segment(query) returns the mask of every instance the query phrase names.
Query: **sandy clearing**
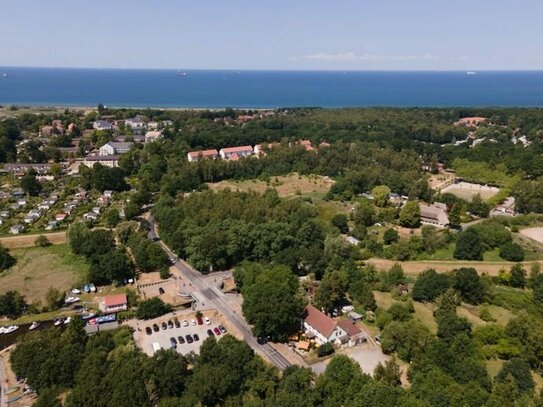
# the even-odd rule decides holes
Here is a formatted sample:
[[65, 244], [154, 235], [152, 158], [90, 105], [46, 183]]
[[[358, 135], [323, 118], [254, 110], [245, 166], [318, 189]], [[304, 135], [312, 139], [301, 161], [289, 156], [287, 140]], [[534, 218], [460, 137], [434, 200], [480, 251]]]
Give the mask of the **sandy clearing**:
[[6, 248], [11, 249], [33, 247], [35, 246], [35, 241], [38, 236], [43, 235], [47, 237], [49, 241], [53, 244], [62, 244], [66, 243], [66, 232], [62, 231], [64, 232], [59, 232], [39, 234], [23, 235], [25, 234], [0, 238], [0, 243]]
[[543, 243], [543, 227], [538, 227], [534, 228], [529, 228], [520, 230], [520, 234], [527, 237], [540, 243]]
[[[446, 272], [456, 268], [467, 267], [474, 267], [480, 274], [485, 273], [492, 276], [497, 276], [500, 269], [509, 269], [516, 263], [508, 262], [488, 262], [466, 261], [412, 261], [402, 262], [384, 259], [371, 258], [367, 262], [374, 265], [379, 269], [387, 270], [394, 264], [398, 263], [402, 266], [405, 273], [409, 275], [417, 275], [429, 268], [432, 268], [439, 272]], [[531, 262], [524, 262], [524, 266], [529, 269]], [[543, 261], [538, 262], [543, 266]]]

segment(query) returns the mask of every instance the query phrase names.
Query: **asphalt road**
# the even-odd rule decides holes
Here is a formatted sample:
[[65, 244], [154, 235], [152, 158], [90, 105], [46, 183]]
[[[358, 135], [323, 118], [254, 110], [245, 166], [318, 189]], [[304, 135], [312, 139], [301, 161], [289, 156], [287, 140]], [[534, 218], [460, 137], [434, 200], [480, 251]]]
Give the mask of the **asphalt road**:
[[[180, 259], [175, 265], [178, 271], [196, 288], [209, 304], [212, 304], [242, 333], [244, 341], [257, 353], [267, 359], [282, 371], [292, 364], [269, 344], [259, 344], [253, 335], [250, 327], [243, 317], [234, 311], [222, 298], [218, 288], [212, 285], [209, 285], [199, 272], [193, 269], [189, 264]], [[149, 214], [148, 220], [151, 227], [150, 235], [158, 237], [158, 232], [156, 224], [153, 217]], [[170, 257], [178, 257], [162, 241], [158, 241], [162, 247]]]

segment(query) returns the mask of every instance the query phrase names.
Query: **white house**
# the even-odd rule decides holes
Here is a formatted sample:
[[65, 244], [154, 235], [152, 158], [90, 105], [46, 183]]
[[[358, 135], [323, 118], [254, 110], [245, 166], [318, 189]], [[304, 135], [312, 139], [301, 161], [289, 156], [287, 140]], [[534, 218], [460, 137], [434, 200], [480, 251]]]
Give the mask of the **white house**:
[[238, 147], [234, 147], [224, 148], [218, 151], [221, 157], [222, 158], [226, 160], [232, 159], [236, 159], [244, 156], [248, 156], [252, 155], [254, 151], [252, 146], [242, 146]]
[[137, 117], [126, 119], [125, 121], [125, 125], [128, 126], [134, 130], [138, 129], [142, 129], [145, 127], [145, 123], [141, 117], [139, 116], [135, 116]]
[[18, 224], [11, 226], [9, 234], [19, 234], [23, 232], [24, 230], [24, 226], [19, 224]]
[[87, 167], [91, 168], [97, 163], [111, 168], [118, 167], [118, 163], [119, 157], [118, 155], [110, 155], [106, 156], [86, 156], [82, 162]]
[[145, 135], [145, 141], [146, 143], [150, 142], [155, 141], [163, 137], [162, 132], [157, 130], [152, 130], [154, 131], [148, 131]]
[[194, 162], [198, 161], [202, 158], [204, 158], [215, 159], [219, 157], [219, 153], [216, 149], [213, 149], [209, 150], [205, 150], [189, 152], [187, 156], [188, 161], [190, 162]]
[[348, 334], [336, 321], [319, 310], [309, 303], [305, 310], [305, 316], [303, 324], [307, 337], [313, 337], [319, 345], [329, 342], [332, 343], [341, 343], [348, 338]]
[[113, 130], [113, 124], [105, 120], [98, 120], [94, 122], [93, 123], [93, 128], [97, 130]]
[[134, 143], [130, 142], [109, 142], [101, 146], [99, 150], [99, 156], [110, 156], [119, 154], [123, 154], [129, 151], [132, 147]]

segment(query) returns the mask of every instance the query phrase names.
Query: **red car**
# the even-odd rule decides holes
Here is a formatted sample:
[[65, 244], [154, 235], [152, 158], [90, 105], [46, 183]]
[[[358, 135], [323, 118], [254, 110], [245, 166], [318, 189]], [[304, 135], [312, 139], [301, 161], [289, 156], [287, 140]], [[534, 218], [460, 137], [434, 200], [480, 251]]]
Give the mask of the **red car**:
[[197, 320], [197, 324], [199, 325], [203, 325], [204, 322], [203, 321], [202, 317], [198, 317]]
[[217, 337], [218, 336], [221, 335], [221, 332], [219, 328], [218, 327], [214, 327], [216, 328], [213, 328], [213, 331]]

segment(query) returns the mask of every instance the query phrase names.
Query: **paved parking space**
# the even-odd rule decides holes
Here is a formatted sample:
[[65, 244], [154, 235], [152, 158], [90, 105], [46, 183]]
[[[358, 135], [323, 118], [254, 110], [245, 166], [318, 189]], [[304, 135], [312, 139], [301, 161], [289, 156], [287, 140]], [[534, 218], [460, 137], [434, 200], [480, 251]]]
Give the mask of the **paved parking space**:
[[[207, 330], [212, 329], [218, 326], [220, 322], [211, 318], [211, 325], [194, 325], [190, 324], [191, 317], [178, 316], [181, 326], [178, 328], [174, 327], [163, 330], [161, 324], [157, 322], [150, 322], [144, 324], [140, 323], [141, 330], [140, 339], [140, 345], [145, 353], [151, 356], [155, 351], [153, 345], [157, 343], [164, 349], [171, 349], [170, 337], [174, 337], [177, 342], [177, 346], [176, 350], [183, 355], [193, 352], [198, 355], [200, 347], [204, 340], [208, 337]], [[157, 323], [159, 329], [158, 333], [153, 330], [152, 335], [148, 335], [145, 331], [145, 327], [150, 326], [151, 328], [153, 323]], [[189, 344], [186, 339], [186, 335], [193, 335], [195, 334], [199, 335], [199, 340]], [[185, 344], [180, 344], [178, 338], [180, 335], [185, 339]], [[184, 318], [188, 320], [190, 326], [182, 326]], [[216, 338], [218, 339], [223, 336], [222, 334]], [[168, 318], [163, 321], [168, 321]]]

